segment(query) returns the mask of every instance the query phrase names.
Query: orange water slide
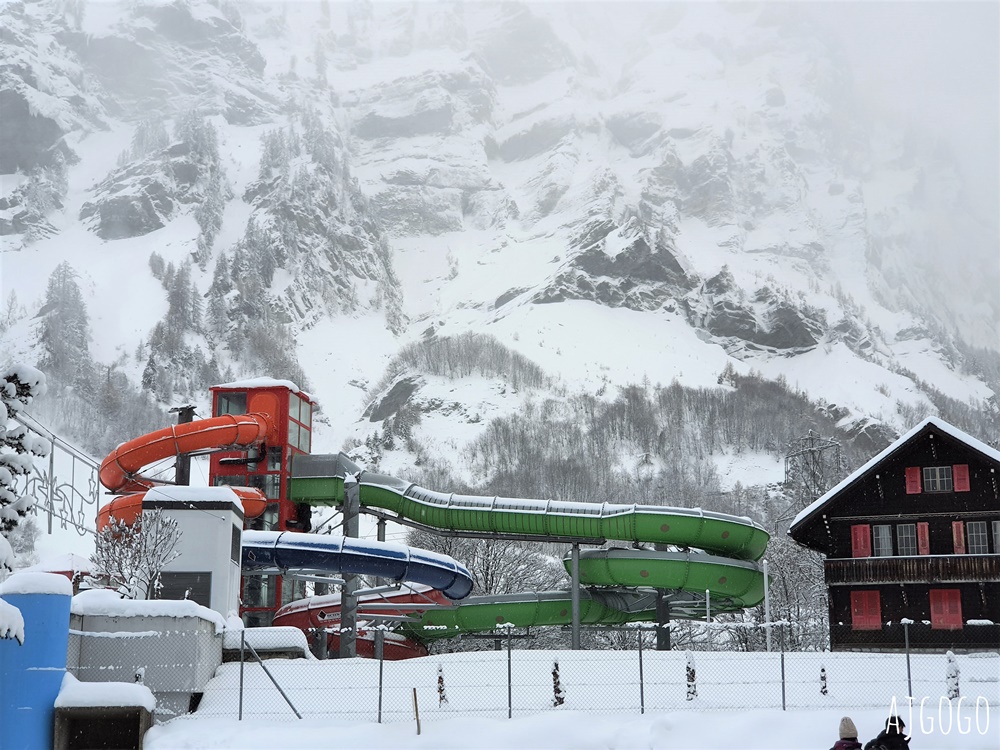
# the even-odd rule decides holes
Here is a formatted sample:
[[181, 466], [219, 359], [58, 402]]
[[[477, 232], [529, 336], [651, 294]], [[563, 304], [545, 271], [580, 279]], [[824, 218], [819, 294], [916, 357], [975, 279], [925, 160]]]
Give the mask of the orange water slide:
[[243, 447], [261, 443], [274, 436], [275, 430], [272, 419], [267, 413], [250, 413], [242, 415], [226, 415], [168, 427], [139, 437], [121, 444], [107, 456], [101, 465], [99, 475], [102, 484], [113, 493], [143, 492], [158, 483], [137, 473], [144, 467], [169, 457], [208, 450], [219, 450], [230, 446]]
[[[203, 420], [170, 426], [122, 443], [105, 458], [100, 467], [99, 476], [101, 483], [113, 493], [123, 495], [100, 509], [98, 527], [103, 528], [112, 516], [130, 523], [141, 513], [142, 501], [146, 490], [161, 483], [140, 474], [143, 468], [163, 459], [188, 453], [246, 447], [267, 442], [277, 442], [277, 424], [273, 415], [278, 411], [277, 399], [270, 393], [254, 394], [248, 405], [251, 413], [239, 415], [228, 414]], [[233, 488], [243, 502], [246, 515], [251, 518], [263, 512], [266, 500], [260, 491], [252, 488]]]

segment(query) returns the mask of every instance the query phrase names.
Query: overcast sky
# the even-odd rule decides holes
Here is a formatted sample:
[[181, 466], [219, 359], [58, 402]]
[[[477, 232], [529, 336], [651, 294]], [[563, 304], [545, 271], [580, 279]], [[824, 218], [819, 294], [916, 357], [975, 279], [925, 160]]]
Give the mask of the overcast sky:
[[890, 110], [931, 133], [940, 133], [951, 145], [972, 188], [977, 212], [995, 225], [1000, 217], [1000, 0], [918, 2], [911, 0], [903, 2], [811, 2], [809, 6], [837, 36], [855, 66], [856, 82], [873, 107]]

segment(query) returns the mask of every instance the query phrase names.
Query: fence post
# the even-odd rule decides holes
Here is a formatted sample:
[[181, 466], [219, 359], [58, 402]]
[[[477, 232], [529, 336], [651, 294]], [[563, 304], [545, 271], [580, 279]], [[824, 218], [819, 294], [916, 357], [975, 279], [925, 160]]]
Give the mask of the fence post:
[[786, 711], [786, 683], [785, 660], [785, 641], [784, 622], [780, 626], [780, 647], [781, 651], [780, 655], [781, 675], [782, 710]]
[[911, 664], [909, 634], [909, 621], [905, 619], [902, 622], [904, 630], [904, 641], [907, 675], [908, 696], [912, 699], [913, 694], [912, 687]]
[[640, 689], [640, 713], [644, 715], [644, 678], [643, 655], [643, 640], [644, 630], [637, 630], [638, 636], [639, 675]]
[[244, 675], [245, 649], [245, 629], [241, 629], [240, 658], [239, 691], [239, 705], [238, 720], [242, 721], [243, 709]]
[[512, 718], [512, 639], [511, 635], [512, 627], [507, 627], [507, 672], [508, 694], [508, 718]]
[[763, 569], [764, 587], [764, 620], [765, 630], [766, 650], [769, 654], [772, 650], [772, 637], [770, 623], [771, 623], [770, 610], [768, 561], [765, 558], [762, 565]]
[[379, 628], [376, 632], [376, 656], [379, 662], [378, 693], [378, 723], [382, 724], [383, 702], [383, 686], [384, 664], [384, 626], [380, 624], [375, 627]]
[[711, 626], [711, 605], [710, 590], [706, 588], [705, 595], [706, 630], [708, 650], [710, 651], [714, 650], [714, 645]]

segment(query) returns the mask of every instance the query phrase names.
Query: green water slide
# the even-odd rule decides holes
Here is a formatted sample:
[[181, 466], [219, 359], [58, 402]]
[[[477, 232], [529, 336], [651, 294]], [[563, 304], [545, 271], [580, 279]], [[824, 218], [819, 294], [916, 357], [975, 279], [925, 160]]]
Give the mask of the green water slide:
[[[343, 503], [345, 477], [357, 478], [361, 507], [390, 513], [410, 523], [439, 530], [474, 535], [509, 535], [541, 541], [625, 542], [637, 547], [644, 544], [674, 545], [686, 551], [665, 552], [638, 548], [585, 550], [579, 554], [579, 581], [587, 588], [580, 591], [580, 622], [586, 624], [655, 620], [655, 589], [667, 590], [671, 617], [704, 617], [707, 597], [712, 612], [733, 611], [758, 604], [764, 597], [764, 577], [756, 562], [766, 551], [769, 534], [751, 519], [707, 511], [660, 506], [590, 503], [461, 495], [434, 491], [385, 475], [364, 471], [343, 454], [295, 456], [288, 495], [293, 502], [335, 506]], [[562, 591], [468, 598], [455, 608], [424, 613], [421, 621], [407, 627], [420, 640], [491, 629], [504, 622], [520, 626], [569, 624], [570, 592]]]

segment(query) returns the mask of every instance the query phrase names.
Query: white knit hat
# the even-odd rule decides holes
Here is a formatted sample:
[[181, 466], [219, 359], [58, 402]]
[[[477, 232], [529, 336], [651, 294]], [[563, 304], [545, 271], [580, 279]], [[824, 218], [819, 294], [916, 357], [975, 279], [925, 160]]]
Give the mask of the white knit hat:
[[839, 727], [839, 739], [856, 739], [858, 735], [857, 729], [851, 718], [846, 716], [841, 719]]

